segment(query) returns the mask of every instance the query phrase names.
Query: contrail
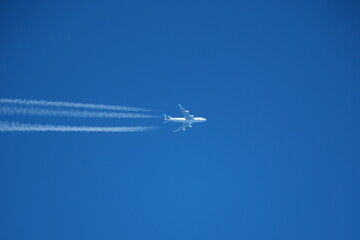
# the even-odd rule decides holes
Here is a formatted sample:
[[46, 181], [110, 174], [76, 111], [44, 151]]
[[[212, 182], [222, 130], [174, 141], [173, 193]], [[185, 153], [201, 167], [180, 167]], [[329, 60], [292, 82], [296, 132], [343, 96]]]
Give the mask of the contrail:
[[0, 122], [0, 132], [57, 132], [105, 132], [109, 133], [122, 132], [141, 132], [153, 130], [156, 128], [154, 127], [145, 127], [141, 126], [135, 127], [99, 127], [77, 126], [51, 125], [31, 124], [14, 123], [4, 122]]
[[72, 102], [50, 101], [40, 100], [36, 100], [16, 99], [0, 98], [0, 104], [14, 104], [31, 106], [52, 107], [59, 107], [80, 108], [94, 109], [103, 110], [124, 111], [149, 111], [149, 110], [141, 108], [122, 106], [121, 106], [98, 104], [76, 103]]
[[136, 113], [127, 112], [121, 113], [122, 112], [99, 111], [77, 110], [50, 109], [46, 108], [34, 108], [12, 107], [7, 106], [5, 107], [0, 107], [0, 114], [7, 115], [22, 115], [43, 116], [66, 117], [90, 118], [158, 118], [158, 116], [148, 114]]

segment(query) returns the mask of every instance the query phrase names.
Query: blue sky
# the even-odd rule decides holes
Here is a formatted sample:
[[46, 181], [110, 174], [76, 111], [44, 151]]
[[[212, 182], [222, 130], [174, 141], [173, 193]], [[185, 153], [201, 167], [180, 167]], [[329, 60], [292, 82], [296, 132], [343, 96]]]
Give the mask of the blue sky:
[[177, 135], [170, 132], [178, 126], [170, 123], [163, 126], [161, 119], [120, 120], [108, 119], [84, 119], [0, 116], [0, 120], [34, 123], [100, 126], [153, 125], [163, 127], [153, 132], [120, 134], [98, 133], [0, 133], [0, 239], [288, 239], [359, 239], [360, 160], [360, 59], [359, 4], [355, 1], [251, 1], [22, 1], [1, 2], [0, 11], [0, 97], [51, 100], [124, 105], [154, 109], [161, 113], [180, 115], [176, 104], [180, 103], [196, 115], [205, 117], [209, 120]]

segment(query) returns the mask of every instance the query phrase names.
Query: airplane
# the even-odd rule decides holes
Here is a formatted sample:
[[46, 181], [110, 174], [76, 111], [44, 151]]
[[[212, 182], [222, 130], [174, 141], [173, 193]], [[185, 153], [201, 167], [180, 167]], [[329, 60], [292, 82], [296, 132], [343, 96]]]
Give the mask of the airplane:
[[188, 110], [185, 110], [179, 103], [178, 105], [181, 111], [184, 116], [183, 118], [173, 118], [165, 114], [164, 115], [164, 123], [171, 122], [182, 123], [182, 125], [174, 131], [172, 132], [185, 131], [187, 127], [191, 128], [193, 123], [199, 123], [207, 121], [207, 119], [202, 117], [194, 117], [194, 115], [190, 115]]

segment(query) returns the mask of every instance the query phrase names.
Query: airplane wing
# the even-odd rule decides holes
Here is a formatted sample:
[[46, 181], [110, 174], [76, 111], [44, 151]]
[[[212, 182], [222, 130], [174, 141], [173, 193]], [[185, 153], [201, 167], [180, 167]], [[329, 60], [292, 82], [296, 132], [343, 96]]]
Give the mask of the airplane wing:
[[187, 127], [191, 124], [184, 124], [180, 126], [180, 127], [173, 131], [174, 132], [178, 132], [182, 130], [185, 131], [186, 130], [186, 126]]
[[183, 106], [182, 108], [182, 105], [178, 104], [180, 105], [178, 105], [181, 111], [185, 118], [185, 119], [189, 120], [193, 119], [193, 115], [190, 115], [188, 110], [185, 110]]

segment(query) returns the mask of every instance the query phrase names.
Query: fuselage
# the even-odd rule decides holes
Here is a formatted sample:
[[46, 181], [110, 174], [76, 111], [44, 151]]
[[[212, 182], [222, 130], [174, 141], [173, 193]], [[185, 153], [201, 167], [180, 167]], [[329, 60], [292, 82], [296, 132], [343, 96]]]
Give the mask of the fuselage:
[[207, 119], [202, 117], [194, 117], [193, 119], [179, 118], [171, 118], [166, 120], [170, 122], [184, 123], [191, 124], [195, 123], [199, 123], [207, 121]]

